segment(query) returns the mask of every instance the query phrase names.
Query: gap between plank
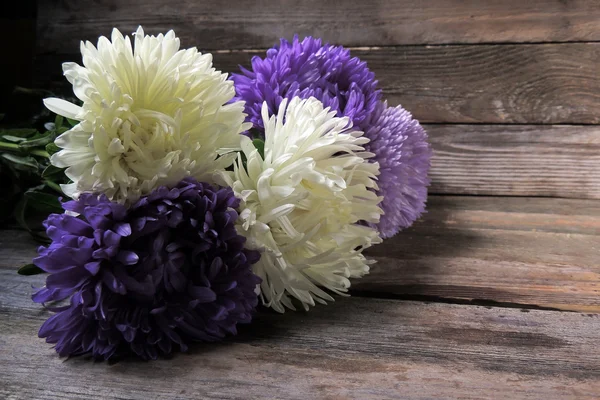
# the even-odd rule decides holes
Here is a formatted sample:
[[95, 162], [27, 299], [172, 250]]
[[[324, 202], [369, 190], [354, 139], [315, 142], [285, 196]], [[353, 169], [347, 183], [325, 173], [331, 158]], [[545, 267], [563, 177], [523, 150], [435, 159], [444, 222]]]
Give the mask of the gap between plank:
[[[510, 42], [489, 42], [467, 43], [456, 42], [444, 43], [419, 43], [407, 44], [360, 46], [342, 46], [346, 49], [353, 51], [374, 51], [388, 49], [393, 49], [407, 47], [430, 47], [428, 48], [440, 47], [438, 48], [453, 46], [472, 46], [515, 45], [521, 45], [525, 46], [529, 45], [533, 46], [542, 45], [558, 45], [581, 44], [591, 44], [600, 43], [598, 40], [582, 40], [578, 41], [554, 41]], [[266, 52], [270, 48], [248, 48], [244, 49], [222, 49], [210, 50], [211, 53], [226, 54], [243, 53]], [[327, 42], [332, 45], [337, 45], [337, 44]], [[278, 45], [274, 42], [274, 46]]]
[[360, 297], [376, 299], [382, 299], [402, 301], [413, 301], [427, 303], [437, 303], [462, 305], [481, 306], [489, 308], [505, 308], [520, 309], [524, 312], [529, 312], [529, 310], [553, 311], [573, 313], [582, 313], [581, 311], [571, 310], [525, 303], [506, 302], [484, 299], [469, 299], [453, 298], [433, 295], [411, 294], [400, 294], [380, 292], [354, 290], [350, 289], [350, 294], [354, 297]]

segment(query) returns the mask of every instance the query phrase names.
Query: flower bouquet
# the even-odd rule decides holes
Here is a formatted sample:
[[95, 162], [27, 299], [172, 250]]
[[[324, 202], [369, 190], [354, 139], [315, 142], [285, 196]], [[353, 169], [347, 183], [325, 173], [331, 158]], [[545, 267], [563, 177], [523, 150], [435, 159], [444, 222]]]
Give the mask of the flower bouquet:
[[88, 354], [101, 360], [133, 354], [147, 360], [187, 349], [192, 341], [212, 342], [236, 333], [237, 323], [249, 323], [259, 304], [281, 313], [334, 301], [334, 295], [347, 295], [351, 279], [366, 275], [372, 262], [362, 252], [413, 223], [425, 209], [431, 151], [425, 131], [406, 109], [386, 105], [373, 72], [348, 50], [313, 38], [285, 40], [230, 77], [212, 68], [212, 54], [202, 54], [195, 48], [183, 50], [173, 31], [156, 36], [146, 35], [140, 26], [131, 40], [115, 29], [110, 40], [101, 36], [96, 46], [89, 42], [80, 44], [84, 66], [66, 62], [62, 67], [80, 105], [56, 98], [45, 99], [46, 108], [75, 122], [73, 127], [56, 138], [57, 151], [49, 158], [53, 167], [63, 169], [69, 182], [61, 185], [63, 214], [50, 214], [44, 224], [50, 245], [41, 247], [33, 264], [48, 274], [45, 286], [36, 290], [32, 298], [54, 312], [38, 332], [62, 356]]

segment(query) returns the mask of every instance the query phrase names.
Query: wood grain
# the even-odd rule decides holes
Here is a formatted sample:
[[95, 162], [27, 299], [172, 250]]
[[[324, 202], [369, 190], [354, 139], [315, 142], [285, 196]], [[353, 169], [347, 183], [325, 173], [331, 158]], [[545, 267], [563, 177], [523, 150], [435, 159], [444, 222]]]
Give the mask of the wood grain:
[[377, 296], [392, 295], [402, 298], [464, 300], [485, 303], [490, 300], [507, 304], [600, 313], [600, 206], [597, 201], [513, 198], [432, 196], [429, 200], [428, 213], [411, 228], [377, 246], [369, 249], [367, 253], [378, 261], [372, 268], [370, 274], [354, 282], [352, 287], [357, 294]]
[[294, 1], [242, 0], [228, 6], [215, 2], [180, 0], [167, 2], [159, 0], [47, 0], [39, 2], [39, 46], [50, 51], [71, 52], [80, 39], [94, 40], [100, 35], [108, 35], [113, 26], [125, 32], [133, 32], [141, 23], [150, 34], [175, 29], [186, 46], [195, 45], [209, 49], [266, 48], [276, 43], [280, 37], [290, 38], [294, 33], [321, 37], [332, 42], [348, 46], [383, 46], [407, 44], [473, 43], [490, 42], [551, 42], [600, 40], [597, 24], [600, 14], [600, 6], [596, 0], [541, 0], [529, 1], [509, 0], [471, 1], [457, 0], [427, 0], [416, 2], [412, 0], [336, 1]]
[[[384, 48], [356, 49], [351, 53], [366, 61], [377, 77], [390, 105], [401, 104], [423, 123], [512, 123], [535, 124], [600, 124], [600, 43], [569, 43], [562, 44], [500, 45], [405, 46]], [[79, 62], [81, 57], [74, 54], [79, 47], [73, 46], [70, 55], [47, 52], [39, 54], [35, 66], [38, 85], [67, 93], [72, 91], [61, 71], [61, 62], [69, 60]], [[248, 66], [253, 55], [265, 56], [263, 51], [221, 51], [213, 53], [215, 66], [224, 71], [238, 71], [238, 65]]]
[[[353, 282], [352, 291], [357, 295], [380, 297], [416, 298], [427, 300], [456, 302], [469, 301], [482, 304], [501, 303], [506, 306], [539, 307], [600, 313], [600, 202], [591, 200], [490, 197], [430, 196], [427, 213], [415, 226], [368, 250], [367, 254], [377, 260], [369, 275]], [[0, 269], [12, 270], [30, 261], [35, 255], [36, 244], [24, 232], [0, 231]]]
[[595, 398], [600, 388], [600, 368], [597, 357], [597, 344], [600, 339], [600, 319], [598, 315], [533, 310], [528, 312], [512, 309], [355, 298], [344, 298], [327, 306], [319, 306], [307, 313], [278, 314], [261, 311], [252, 325], [244, 327], [239, 336], [222, 344], [192, 346], [191, 354], [177, 355], [172, 359], [146, 363], [128, 359], [111, 366], [80, 358], [63, 361], [35, 334], [41, 323], [50, 314], [28, 299], [31, 284], [40, 285], [41, 277], [23, 277], [1, 270], [0, 293], [9, 293], [0, 299], [0, 397], [14, 399], [45, 399], [82, 398], [119, 399], [200, 398], [223, 399], [272, 398], [359, 399], [494, 398], [500, 390], [506, 398], [521, 399]]
[[[352, 54], [364, 60], [375, 73], [390, 105], [401, 104], [423, 123], [470, 123], [589, 124], [600, 123], [600, 43], [570, 43], [560, 44], [449, 46], [405, 46], [354, 50]], [[225, 71], [237, 71], [237, 65], [249, 66], [251, 57], [262, 52], [234, 51], [214, 54], [215, 65]]]
[[423, 216], [420, 223], [426, 225], [442, 227], [450, 227], [454, 225], [471, 229], [498, 229], [522, 231], [534, 231], [560, 233], [570, 233], [592, 235], [600, 235], [600, 201], [545, 198], [526, 198], [467, 196], [448, 196], [432, 195], [427, 199], [427, 211]]
[[351, 298], [338, 298], [335, 303], [303, 313], [277, 314], [261, 309], [252, 325], [242, 327], [240, 335], [221, 344], [192, 346], [192, 352], [153, 362], [125, 360], [113, 365], [79, 358], [64, 361], [35, 333], [50, 313], [30, 300], [33, 286], [43, 286], [44, 276], [22, 277], [15, 270], [36, 255], [36, 245], [24, 231], [0, 230], [0, 398], [15, 399], [255, 399], [437, 399], [444, 398], [483, 399], [503, 397], [513, 399], [597, 399], [600, 392], [600, 368], [597, 345], [600, 338], [600, 201], [525, 197], [542, 196], [600, 199], [600, 128], [588, 124], [600, 124], [600, 42], [600, 4], [595, 0], [492, 0], [484, 2], [467, 0], [316, 1], [237, 1], [234, 6], [189, 0], [50, 0], [38, 2], [38, 50], [34, 84], [63, 94], [72, 92], [59, 67], [62, 61], [80, 61], [78, 41], [109, 34], [113, 26], [130, 33], [141, 23], [149, 34], [174, 28], [185, 47], [194, 46], [214, 53], [215, 66], [230, 73], [264, 50], [282, 37], [313, 35], [348, 47], [371, 66], [391, 106], [401, 104], [425, 124], [434, 150], [431, 193], [481, 196], [429, 196], [428, 213], [413, 227], [367, 252], [378, 261], [366, 277], [353, 282]]
[[32, 238], [28, 232], [21, 230], [4, 229], [6, 230], [0, 230], [0, 268], [14, 269], [26, 264], [30, 263], [33, 258], [37, 256], [37, 249], [39, 245]]
[[430, 193], [482, 195], [539, 196], [600, 199], [600, 126], [549, 126], [495, 125], [426, 125], [434, 152], [430, 174], [432, 182]]
[[430, 173], [432, 183], [429, 192], [433, 194], [457, 194], [501, 196], [541, 196], [588, 199], [600, 199], [600, 126], [535, 126], [513, 125], [443, 125], [425, 125], [434, 151]]

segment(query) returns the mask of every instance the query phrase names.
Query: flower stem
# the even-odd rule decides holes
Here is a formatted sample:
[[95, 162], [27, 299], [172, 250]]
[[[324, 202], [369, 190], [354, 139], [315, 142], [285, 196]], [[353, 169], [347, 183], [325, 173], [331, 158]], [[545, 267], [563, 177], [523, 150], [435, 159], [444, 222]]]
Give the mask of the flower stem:
[[26, 153], [37, 156], [46, 158], [50, 158], [50, 154], [46, 151], [41, 149], [35, 149], [28, 152], [19, 147], [19, 145], [14, 143], [9, 143], [0, 141], [0, 151], [6, 151], [18, 153], [22, 154]]
[[0, 141], [0, 150], [15, 151], [20, 152], [20, 149], [18, 145], [14, 143], [9, 143]]
[[35, 149], [30, 152], [30, 154], [42, 157], [49, 158], [50, 158], [50, 154], [46, 151], [45, 150]]

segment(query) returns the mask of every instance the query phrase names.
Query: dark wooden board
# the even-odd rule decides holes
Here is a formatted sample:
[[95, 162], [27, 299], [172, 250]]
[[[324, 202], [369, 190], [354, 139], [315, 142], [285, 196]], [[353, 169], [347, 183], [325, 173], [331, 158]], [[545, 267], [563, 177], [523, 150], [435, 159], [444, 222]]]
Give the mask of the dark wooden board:
[[[564, 44], [415, 46], [357, 49], [352, 54], [364, 59], [376, 74], [386, 97], [391, 105], [401, 104], [422, 122], [443, 123], [512, 123], [535, 124], [592, 124], [600, 122], [600, 43], [570, 43]], [[37, 81], [39, 85], [66, 92], [71, 91], [61, 71], [61, 62], [68, 60], [80, 62], [81, 57], [77, 55], [78, 45], [71, 47], [72, 55], [59, 55], [45, 51], [38, 56], [35, 64]], [[213, 53], [215, 66], [224, 71], [236, 71], [239, 64], [248, 66], [252, 56], [265, 53], [261, 51], [222, 51]]]
[[29, 233], [21, 230], [4, 229], [6, 230], [0, 230], [0, 269], [5, 268], [14, 269], [26, 264], [31, 263], [32, 259], [38, 255], [36, 249], [41, 245], [34, 241]]
[[152, 0], [38, 0], [38, 45], [34, 85], [70, 94], [59, 64], [64, 61], [80, 62], [79, 41], [109, 34], [114, 25], [129, 34], [141, 23], [150, 34], [175, 29], [184, 46], [214, 52], [215, 67], [232, 72], [281, 38], [309, 34], [349, 47], [375, 71], [390, 105], [402, 104], [426, 125], [434, 151], [431, 193], [470, 196], [430, 196], [428, 212], [415, 226], [367, 251], [377, 262], [368, 276], [353, 282], [352, 296], [304, 313], [277, 314], [262, 309], [251, 326], [242, 327], [240, 335], [221, 344], [192, 346], [191, 354], [176, 355], [173, 359], [146, 363], [129, 360], [110, 365], [80, 358], [64, 361], [36, 333], [49, 312], [31, 301], [32, 286], [42, 286], [44, 276], [17, 276], [15, 268], [31, 261], [37, 246], [24, 231], [0, 230], [0, 398], [15, 399], [247, 399], [278, 398], [301, 399], [486, 399], [600, 399], [600, 201], [563, 198], [600, 199], [600, 128], [588, 124], [600, 124], [600, 42], [600, 4], [597, 0], [467, 1], [462, 0], [320, 1], [240, 1], [228, 5], [187, 0], [164, 1]]
[[370, 274], [352, 284], [353, 290], [363, 295], [426, 299], [449, 301], [472, 301], [479, 303], [499, 302], [509, 306], [543, 307], [586, 312], [600, 312], [600, 205], [598, 201], [517, 198], [432, 196], [429, 200], [428, 213], [411, 228], [377, 246], [373, 247], [366, 253], [379, 261], [372, 268]]
[[434, 151], [430, 175], [432, 182], [430, 193], [525, 196], [541, 196], [600, 199], [600, 126], [533, 126], [511, 125], [425, 125]]
[[108, 35], [113, 26], [131, 33], [141, 24], [151, 33], [165, 32], [174, 28], [186, 46], [193, 45], [212, 49], [267, 48], [283, 36], [289, 39], [293, 34], [318, 36], [330, 41], [349, 46], [383, 46], [405, 44], [473, 43], [490, 42], [538, 42], [587, 41], [600, 40], [597, 24], [600, 17], [600, 6], [596, 0], [540, 0], [530, 1], [508, 0], [469, 1], [461, 0], [427, 0], [416, 2], [411, 0], [337, 1], [267, 1], [244, 0], [226, 4], [192, 0], [161, 1], [157, 0], [39, 0], [39, 44], [41, 48], [53, 51], [71, 52], [80, 39], [95, 40], [99, 34]]
[[500, 391], [506, 398], [521, 399], [596, 398], [600, 390], [600, 366], [597, 355], [597, 344], [600, 339], [600, 320], [599, 315], [456, 305], [355, 298], [341, 298], [328, 306], [319, 306], [307, 313], [287, 313], [283, 315], [264, 311], [258, 315], [254, 324], [243, 328], [239, 336], [222, 344], [192, 346], [191, 354], [177, 355], [172, 359], [146, 363], [129, 360], [110, 365], [79, 358], [65, 361], [58, 358], [50, 346], [36, 336], [37, 329], [49, 313], [30, 301], [31, 284], [40, 285], [43, 277], [21, 277], [7, 270], [0, 270], [0, 397], [14, 399], [61, 399], [65, 398], [136, 399], [183, 398], [212, 399], [282, 398], [359, 399], [495, 398]]
[[[427, 213], [415, 226], [368, 250], [367, 254], [377, 260], [370, 274], [353, 282], [352, 293], [365, 296], [411, 298], [451, 302], [500, 303], [510, 306], [536, 308], [540, 307], [600, 313], [600, 202], [591, 200], [452, 196], [430, 196]], [[0, 231], [0, 269], [12, 270], [30, 261], [36, 254], [36, 245], [25, 232]]]

